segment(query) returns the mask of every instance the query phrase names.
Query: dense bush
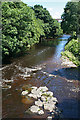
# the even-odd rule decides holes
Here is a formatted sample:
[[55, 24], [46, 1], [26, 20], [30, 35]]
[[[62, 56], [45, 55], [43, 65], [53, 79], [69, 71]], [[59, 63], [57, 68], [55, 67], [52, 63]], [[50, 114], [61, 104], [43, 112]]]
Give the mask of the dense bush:
[[79, 51], [79, 42], [77, 38], [77, 40], [73, 39], [65, 46], [65, 50], [69, 50], [71, 52], [76, 56], [78, 56], [80, 54]]

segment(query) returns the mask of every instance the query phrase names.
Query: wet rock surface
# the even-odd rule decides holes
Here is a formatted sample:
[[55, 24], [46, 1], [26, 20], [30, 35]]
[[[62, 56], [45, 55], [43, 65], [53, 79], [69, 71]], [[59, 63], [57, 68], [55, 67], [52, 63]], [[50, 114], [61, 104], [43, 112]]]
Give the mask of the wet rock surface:
[[44, 114], [45, 110], [49, 110], [47, 111], [52, 112], [56, 113], [56, 107], [57, 109], [56, 104], [57, 102], [58, 104], [58, 102], [57, 98], [53, 96], [53, 92], [47, 90], [49, 89], [45, 86], [42, 86], [38, 88], [39, 87], [33, 86], [31, 88], [31, 92], [30, 90], [28, 95], [28, 89], [24, 91], [22, 91], [21, 95], [22, 95], [35, 99], [35, 101], [34, 105], [32, 105], [29, 109], [32, 113], [36, 113], [40, 115]]
[[62, 61], [61, 65], [69, 67], [78, 67], [71, 61], [70, 61], [68, 57], [64, 56], [62, 56], [61, 59]]

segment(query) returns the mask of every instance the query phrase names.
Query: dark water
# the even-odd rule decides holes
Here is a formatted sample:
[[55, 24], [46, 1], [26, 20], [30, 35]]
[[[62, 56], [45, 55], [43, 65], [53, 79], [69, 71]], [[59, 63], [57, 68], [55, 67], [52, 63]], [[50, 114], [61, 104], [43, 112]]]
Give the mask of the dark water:
[[[3, 96], [2, 103], [2, 114], [3, 118], [45, 118], [48, 116], [48, 112], [47, 111], [44, 115], [30, 114], [25, 112], [33, 103], [34, 102], [31, 98], [31, 100], [28, 100], [21, 96], [21, 90], [26, 86], [24, 85], [33, 86], [33, 85], [38, 87], [41, 86], [46, 86], [50, 89], [49, 90], [53, 92], [55, 97], [57, 97], [58, 101], [58, 105], [56, 106], [63, 112], [57, 117], [64, 118], [80, 118], [80, 113], [79, 115], [80, 107], [80, 91], [79, 86], [80, 88], [79, 73], [79, 69], [77, 68], [68, 68], [61, 65], [61, 61], [60, 59], [61, 55], [61, 51], [64, 50], [64, 47], [67, 42], [67, 39], [70, 37], [67, 35], [63, 35], [61, 38], [52, 40], [49, 40], [49, 42], [45, 42], [38, 45], [35, 45], [29, 52], [28, 50], [28, 54], [22, 57], [20, 57], [14, 60], [12, 60], [12, 64], [10, 64], [6, 66], [3, 67], [3, 83], [2, 98]], [[35, 72], [30, 72], [28, 68], [32, 69], [36, 67], [38, 68], [42, 68], [42, 69]], [[26, 69], [28, 72], [27, 77], [26, 75]], [[55, 76], [50, 76], [50, 75], [54, 75]]]

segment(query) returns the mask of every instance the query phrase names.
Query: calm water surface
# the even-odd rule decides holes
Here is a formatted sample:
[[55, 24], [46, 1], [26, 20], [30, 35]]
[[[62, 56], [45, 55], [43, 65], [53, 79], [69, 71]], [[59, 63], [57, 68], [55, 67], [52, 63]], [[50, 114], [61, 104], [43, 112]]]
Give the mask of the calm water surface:
[[[79, 74], [78, 76], [79, 69], [77, 68], [67, 68], [66, 66], [62, 66], [61, 63], [60, 56], [61, 58], [61, 51], [65, 50], [64, 49], [64, 47], [67, 42], [67, 39], [71, 36], [67, 35], [63, 35], [61, 38], [57, 39], [49, 40], [49, 42], [42, 43], [38, 45], [35, 45], [29, 52], [28, 50], [28, 54], [22, 57], [12, 60], [12, 63], [8, 65], [3, 67], [3, 83], [2, 98], [3, 96], [2, 103], [2, 114], [3, 118], [45, 118], [47, 117], [49, 113], [47, 112], [44, 113], [46, 114], [39, 116], [41, 115], [26, 113], [26, 111], [34, 102], [34, 100], [28, 100], [21, 96], [21, 90], [25, 88], [25, 85], [31, 86], [32, 85], [39, 87], [40, 86], [47, 86], [49, 90], [53, 92], [55, 97], [57, 97], [59, 103], [58, 103], [57, 107], [62, 111], [60, 115], [57, 117], [64, 118], [80, 118], [80, 113], [79, 115], [80, 108], [79, 110], [80, 100], [80, 85]], [[31, 69], [36, 67], [38, 68], [42, 68], [42, 69], [35, 72], [29, 72], [29, 68]], [[26, 71], [28, 71], [28, 78], [26, 75]], [[49, 76], [49, 74], [55, 75], [53, 76]], [[11, 88], [7, 88], [10, 87], [11, 85]]]

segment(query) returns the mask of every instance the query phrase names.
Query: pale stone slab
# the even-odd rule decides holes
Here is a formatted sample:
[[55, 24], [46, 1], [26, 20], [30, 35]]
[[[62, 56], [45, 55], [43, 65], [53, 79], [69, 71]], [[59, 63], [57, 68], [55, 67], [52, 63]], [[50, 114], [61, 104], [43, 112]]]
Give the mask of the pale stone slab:
[[34, 105], [32, 107], [31, 105], [30, 111], [34, 113], [37, 113], [40, 109], [38, 106]]
[[26, 91], [22, 91], [22, 95], [27, 95], [28, 93], [27, 89]]

